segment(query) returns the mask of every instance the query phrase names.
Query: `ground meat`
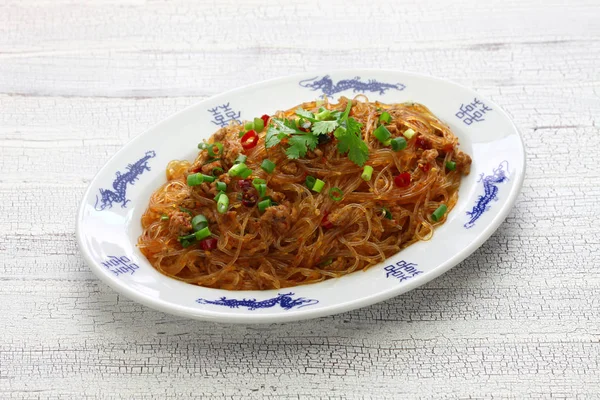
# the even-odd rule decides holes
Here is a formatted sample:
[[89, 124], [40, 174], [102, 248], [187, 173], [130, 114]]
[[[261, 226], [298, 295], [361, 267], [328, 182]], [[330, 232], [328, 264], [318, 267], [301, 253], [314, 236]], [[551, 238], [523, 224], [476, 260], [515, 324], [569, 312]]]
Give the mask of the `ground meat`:
[[298, 216], [298, 211], [291, 206], [289, 202], [283, 202], [285, 203], [267, 208], [263, 215], [261, 217], [261, 224], [269, 224], [276, 233], [280, 234], [284, 234], [290, 230], [290, 229], [296, 221]]
[[339, 208], [328, 214], [327, 218], [333, 225], [338, 226], [345, 226], [353, 219], [353, 214], [347, 211], [343, 211], [343, 208]]
[[456, 167], [458, 171], [464, 174], [464, 175], [468, 175], [470, 171], [471, 161], [472, 163], [471, 157], [461, 151], [458, 151], [455, 156]]
[[191, 216], [185, 212], [177, 211], [170, 215], [169, 222], [169, 232], [173, 235], [181, 236], [189, 234], [192, 229]]
[[299, 168], [296, 162], [292, 161], [284, 164], [280, 167], [281, 171], [286, 174], [292, 175], [296, 175], [298, 172]]
[[220, 160], [216, 160], [218, 161], [211, 162], [204, 165], [201, 168], [202, 173], [208, 175], [212, 175], [212, 172], [214, 168], [219, 168], [223, 169], [223, 167]]
[[271, 193], [270, 196], [274, 202], [280, 203], [285, 199], [286, 195], [280, 192], [275, 192], [275, 191]]
[[424, 150], [419, 161], [422, 164], [431, 163], [429, 164], [434, 164], [436, 159], [437, 158], [439, 154], [437, 150], [435, 149]]

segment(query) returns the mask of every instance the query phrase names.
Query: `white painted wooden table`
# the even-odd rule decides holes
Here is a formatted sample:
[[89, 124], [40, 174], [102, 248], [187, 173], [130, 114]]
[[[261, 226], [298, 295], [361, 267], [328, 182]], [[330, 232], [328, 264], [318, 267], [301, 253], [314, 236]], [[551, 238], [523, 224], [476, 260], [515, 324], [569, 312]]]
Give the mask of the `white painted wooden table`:
[[[523, 0], [443, 2], [436, 0], [373, 2], [329, 1], [288, 1], [285, 6], [254, 1], [152, 1], [0, 0], [0, 399], [111, 398], [313, 398], [600, 398], [600, 3], [596, 0], [564, 2]], [[517, 206], [494, 236], [476, 253], [448, 273], [424, 287], [381, 304], [340, 315], [306, 322], [265, 326], [227, 326], [187, 320], [157, 312], [120, 297], [93, 276], [77, 250], [74, 233], [76, 209], [87, 184], [104, 162], [131, 138], [177, 110], [219, 92], [256, 81], [314, 68], [368, 67], [410, 70], [448, 78], [475, 89], [505, 107], [522, 131], [528, 153], [528, 173]]]

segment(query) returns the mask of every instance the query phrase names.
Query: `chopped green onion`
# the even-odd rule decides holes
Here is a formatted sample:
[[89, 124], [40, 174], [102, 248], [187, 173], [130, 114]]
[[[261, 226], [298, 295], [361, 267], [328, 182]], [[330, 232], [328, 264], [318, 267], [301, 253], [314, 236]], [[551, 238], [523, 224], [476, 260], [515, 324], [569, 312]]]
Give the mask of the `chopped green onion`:
[[271, 161], [268, 159], [264, 159], [261, 165], [261, 168], [266, 172], [270, 174], [271, 173], [274, 171], [276, 164]]
[[179, 209], [182, 212], [188, 213], [189, 215], [193, 216], [193, 212], [190, 210], [186, 208], [180, 206]]
[[388, 124], [391, 122], [391, 116], [388, 112], [384, 112], [380, 115], [379, 120], [379, 121], [383, 123]]
[[239, 175], [241, 178], [245, 179], [249, 177], [252, 173], [252, 170], [248, 168], [244, 169]]
[[442, 204], [435, 210], [431, 216], [432, 220], [435, 222], [436, 222], [440, 221], [443, 217], [447, 210], [447, 206], [443, 204]]
[[[207, 148], [209, 156], [214, 157], [218, 156], [219, 155], [223, 152], [223, 144], [219, 142], [216, 142], [212, 144], [209, 144]], [[215, 151], [215, 146], [217, 149], [216, 153]]]
[[409, 128], [403, 134], [404, 137], [409, 140], [417, 133], [414, 130]]
[[208, 175], [203, 174], [202, 176], [203, 182], [207, 182], [210, 183], [214, 181], [215, 181], [216, 178], [214, 176]]
[[247, 133], [246, 131], [242, 129], [239, 133], [238, 135], [240, 139], [241, 138]]
[[202, 143], [199, 143], [197, 147], [201, 150], [205, 150], [208, 146], [209, 145], [205, 142], [200, 142]]
[[212, 169], [211, 173], [213, 177], [219, 176], [225, 171], [220, 167], [216, 167]]
[[389, 131], [384, 125], [380, 125], [373, 133], [373, 134], [381, 143], [385, 143], [391, 136], [391, 135]]
[[207, 219], [204, 215], [200, 214], [194, 217], [191, 222], [193, 230], [198, 231], [208, 226], [208, 221]]
[[217, 200], [221, 197], [220, 196], [225, 194], [225, 192], [223, 191], [219, 191], [214, 198], [214, 201], [219, 201]]
[[445, 165], [447, 170], [452, 171], [454, 171], [456, 168], [456, 162], [451, 161], [447, 161]]
[[254, 128], [254, 121], [246, 121], [244, 125], [244, 129], [248, 131], [249, 130], [253, 130]]
[[255, 178], [252, 182], [252, 183], [254, 187], [258, 192], [260, 198], [264, 197], [266, 193], [266, 187], [267, 189], [266, 181], [263, 179]]
[[185, 240], [180, 240], [181, 245], [185, 248], [189, 247], [192, 243], [192, 241], [188, 240], [183, 239]]
[[318, 266], [323, 267], [330, 265], [333, 263], [333, 259], [332, 258], [328, 258], [318, 263]]
[[201, 240], [211, 236], [211, 233], [208, 227], [205, 227], [196, 232], [194, 234], [196, 240]]
[[372, 177], [373, 169], [373, 167], [368, 165], [364, 167], [363, 172], [361, 176], [362, 179], [366, 181], [370, 181]]
[[228, 173], [231, 176], [239, 176], [243, 171], [248, 170], [248, 168], [245, 163], [234, 164], [229, 170]]
[[235, 159], [234, 164], [246, 163], [247, 157], [246, 155], [241, 154]]
[[187, 176], [187, 185], [190, 186], [197, 186], [204, 182], [203, 175], [204, 174], [198, 173], [194, 174], [191, 174]]
[[306, 186], [310, 189], [312, 189], [313, 188], [316, 181], [316, 178], [312, 176], [307, 176], [305, 182]]
[[169, 216], [165, 214], [161, 216], [161, 219], [162, 221], [169, 220]]
[[383, 217], [387, 219], [392, 220], [393, 218], [391, 211], [386, 208], [387, 207], [382, 207], [382, 211]]
[[229, 206], [229, 199], [227, 195], [223, 193], [222, 192], [217, 201], [217, 211], [222, 214], [223, 214], [228, 211], [227, 210]]
[[272, 206], [272, 200], [269, 198], [263, 200], [258, 203], [258, 208], [260, 212], [264, 212], [268, 207]]
[[216, 183], [216, 187], [217, 191], [226, 191], [227, 187], [227, 184], [224, 182], [217, 181]]
[[317, 178], [312, 188], [312, 190], [318, 193], [320, 193], [323, 188], [325, 184], [325, 182]]
[[337, 202], [342, 200], [343, 198], [344, 193], [343, 192], [340, 188], [336, 187], [334, 187], [329, 190], [329, 197], [333, 200]]
[[261, 118], [255, 117], [253, 123], [253, 129], [258, 133], [262, 132], [264, 128], [264, 122]]
[[393, 151], [399, 151], [405, 149], [407, 145], [407, 142], [405, 138], [401, 137], [398, 137], [391, 140], [391, 146]]

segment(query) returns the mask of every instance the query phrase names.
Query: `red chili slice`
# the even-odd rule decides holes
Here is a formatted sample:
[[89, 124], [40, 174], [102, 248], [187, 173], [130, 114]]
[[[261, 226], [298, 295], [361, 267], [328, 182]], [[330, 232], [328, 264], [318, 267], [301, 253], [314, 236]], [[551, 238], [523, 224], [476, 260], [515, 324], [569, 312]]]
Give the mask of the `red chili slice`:
[[249, 130], [244, 136], [242, 136], [241, 140], [242, 148], [246, 150], [254, 148], [257, 145], [258, 141], [258, 137], [257, 133], [253, 130]]
[[330, 229], [334, 227], [333, 223], [328, 219], [329, 212], [327, 211], [325, 211], [324, 215], [321, 222], [321, 226], [326, 229]]
[[270, 118], [270, 116], [265, 114], [261, 116], [262, 121], [263, 120], [265, 128], [267, 125], [268, 121]]
[[401, 187], [401, 188], [409, 186], [411, 182], [411, 174], [407, 172], [403, 172], [405, 173], [401, 173], [394, 178], [394, 182], [396, 186]]
[[217, 246], [218, 240], [215, 238], [208, 238], [199, 242], [200, 247], [204, 250], [212, 250], [216, 248]]

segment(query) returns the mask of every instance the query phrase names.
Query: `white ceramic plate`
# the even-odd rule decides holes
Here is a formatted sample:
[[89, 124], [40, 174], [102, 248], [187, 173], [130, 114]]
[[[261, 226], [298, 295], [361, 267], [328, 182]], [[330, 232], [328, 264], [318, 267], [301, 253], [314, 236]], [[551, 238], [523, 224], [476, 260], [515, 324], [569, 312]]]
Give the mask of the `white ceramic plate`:
[[[179, 112], [133, 140], [108, 161], [91, 183], [83, 198], [77, 221], [77, 237], [82, 253], [96, 275], [117, 291], [134, 300], [158, 310], [192, 318], [227, 322], [248, 323], [280, 322], [318, 317], [366, 306], [395, 296], [420, 286], [443, 273], [470, 255], [499, 227], [513, 205], [521, 187], [525, 171], [525, 153], [518, 130], [500, 107], [471, 90], [447, 81], [410, 73], [376, 70], [336, 70], [305, 74], [267, 81], [237, 89], [208, 99]], [[314, 284], [279, 290], [241, 292], [204, 288], [168, 278], [155, 270], [135, 246], [141, 231], [140, 219], [152, 192], [165, 182], [165, 166], [173, 159], [194, 159], [197, 154], [197, 144], [233, 119], [243, 120], [285, 109], [326, 95], [335, 102], [341, 94], [350, 97], [363, 93], [371, 100], [393, 103], [412, 101], [424, 104], [451, 127], [460, 140], [461, 148], [472, 156], [473, 162], [470, 175], [464, 178], [459, 193], [459, 201], [442, 226], [436, 229], [432, 240], [412, 245], [377, 266], [336, 279]]]

